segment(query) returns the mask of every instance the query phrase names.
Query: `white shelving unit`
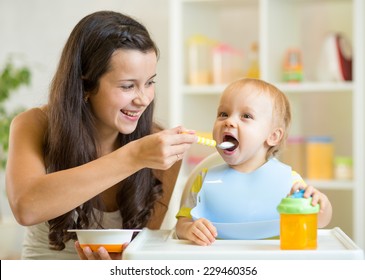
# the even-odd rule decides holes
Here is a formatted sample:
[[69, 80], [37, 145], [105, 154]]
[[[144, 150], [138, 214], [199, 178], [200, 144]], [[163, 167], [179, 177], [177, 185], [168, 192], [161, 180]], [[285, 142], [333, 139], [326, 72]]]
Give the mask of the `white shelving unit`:
[[[333, 223], [330, 227], [339, 226], [361, 247], [365, 249], [365, 194], [364, 190], [365, 186], [365, 117], [364, 113], [365, 103], [365, 41], [365, 3], [361, 0], [172, 0], [170, 6], [171, 29], [170, 36], [170, 45], [171, 55], [170, 62], [171, 84], [170, 93], [170, 126], [183, 125], [188, 128], [203, 131], [211, 131], [215, 116], [216, 105], [225, 85], [212, 85], [192, 86], [187, 83], [186, 39], [198, 33], [243, 49], [246, 54], [252, 42], [259, 42], [260, 77], [274, 84], [287, 94], [292, 105], [293, 117], [292, 134], [305, 136], [316, 135], [330, 135], [334, 138], [335, 151], [336, 155], [347, 155], [353, 158], [354, 178], [350, 181], [307, 181], [312, 185], [327, 192], [334, 206]], [[349, 82], [319, 82], [316, 78], [317, 65], [324, 34], [332, 31], [342, 33], [350, 40], [353, 51], [353, 80]], [[292, 47], [300, 48], [302, 54], [304, 69], [304, 80], [297, 84], [283, 83], [281, 66], [285, 51]]]

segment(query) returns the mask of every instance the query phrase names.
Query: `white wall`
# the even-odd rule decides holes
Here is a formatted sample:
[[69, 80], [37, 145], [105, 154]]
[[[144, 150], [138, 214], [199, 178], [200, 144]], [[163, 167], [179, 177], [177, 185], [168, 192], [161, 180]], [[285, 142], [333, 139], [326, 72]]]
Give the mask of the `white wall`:
[[125, 0], [61, 0], [57, 1], [41, 0], [0, 0], [0, 70], [9, 54], [14, 54], [18, 63], [30, 66], [32, 70], [32, 84], [30, 88], [22, 88], [9, 103], [9, 109], [19, 105], [27, 107], [37, 106], [47, 102], [48, 88], [56, 68], [61, 51], [71, 31], [78, 21], [88, 14], [100, 10], [112, 10], [131, 15], [146, 25], [159, 48], [161, 53], [158, 69], [156, 96], [156, 119], [166, 125], [168, 114], [168, 15], [168, 0], [135, 0], [131, 1]]
[[[115, 10], [130, 15], [146, 25], [160, 50], [160, 60], [158, 66], [158, 73], [156, 81], [156, 119], [164, 125], [168, 124], [168, 63], [168, 0], [60, 0], [56, 1], [42, 0], [0, 0], [0, 69], [3, 69], [4, 64], [9, 55], [14, 55], [16, 64], [30, 66], [32, 73], [32, 83], [30, 87], [20, 89], [9, 101], [7, 105], [9, 109], [19, 106], [27, 108], [38, 106], [47, 102], [48, 89], [53, 76], [63, 47], [71, 31], [78, 21], [86, 15], [99, 10]], [[0, 169], [0, 232], [1, 246], [0, 258], [19, 258], [20, 246], [24, 231], [13, 219], [5, 194], [4, 174]]]

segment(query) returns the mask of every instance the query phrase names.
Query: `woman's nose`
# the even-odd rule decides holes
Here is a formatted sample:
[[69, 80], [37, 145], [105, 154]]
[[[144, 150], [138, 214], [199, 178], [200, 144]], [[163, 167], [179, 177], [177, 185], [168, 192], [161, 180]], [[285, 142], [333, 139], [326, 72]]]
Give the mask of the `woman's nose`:
[[143, 90], [141, 90], [138, 88], [137, 87], [135, 91], [136, 97], [134, 100], [134, 102], [140, 105], [142, 105], [146, 106], [151, 102], [147, 95], [145, 94]]

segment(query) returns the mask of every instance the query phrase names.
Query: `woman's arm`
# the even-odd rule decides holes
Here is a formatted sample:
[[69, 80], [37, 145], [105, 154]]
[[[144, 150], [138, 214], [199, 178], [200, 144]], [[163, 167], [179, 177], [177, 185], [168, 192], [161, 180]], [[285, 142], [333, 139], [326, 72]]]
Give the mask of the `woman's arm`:
[[194, 136], [178, 133], [180, 127], [151, 135], [132, 142], [113, 152], [81, 166], [57, 172], [46, 174], [43, 152], [43, 140], [47, 127], [47, 120], [43, 112], [39, 109], [32, 109], [17, 116], [13, 121], [11, 125], [9, 143], [9, 150], [6, 173], [6, 185], [9, 202], [15, 217], [21, 225], [31, 225], [54, 218], [71, 210], [114, 185], [139, 170], [146, 167], [158, 169], [167, 169], [176, 162], [177, 158], [176, 154], [183, 154], [195, 140]]

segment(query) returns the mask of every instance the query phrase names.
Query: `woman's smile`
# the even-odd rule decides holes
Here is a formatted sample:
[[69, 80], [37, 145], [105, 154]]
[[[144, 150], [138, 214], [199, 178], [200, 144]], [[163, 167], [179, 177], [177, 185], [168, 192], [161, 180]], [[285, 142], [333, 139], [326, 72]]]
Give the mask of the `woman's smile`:
[[135, 111], [123, 110], [124, 109], [120, 110], [121, 112], [122, 113], [128, 117], [129, 117], [134, 119], [139, 118], [140, 114], [141, 116], [141, 111]]

